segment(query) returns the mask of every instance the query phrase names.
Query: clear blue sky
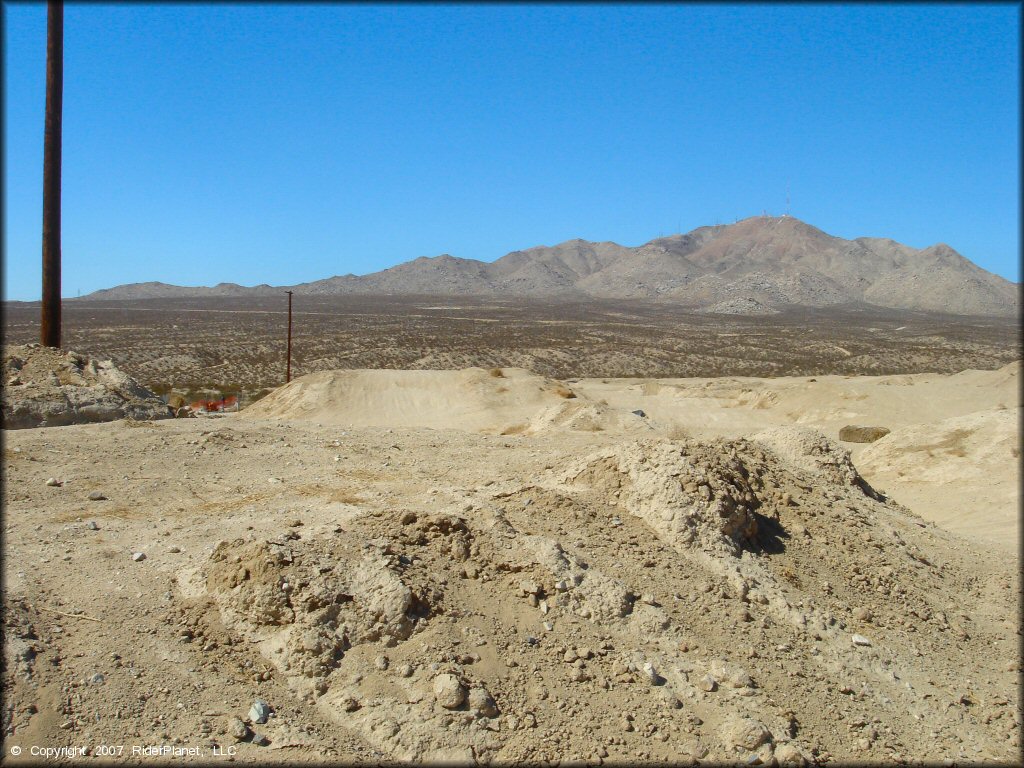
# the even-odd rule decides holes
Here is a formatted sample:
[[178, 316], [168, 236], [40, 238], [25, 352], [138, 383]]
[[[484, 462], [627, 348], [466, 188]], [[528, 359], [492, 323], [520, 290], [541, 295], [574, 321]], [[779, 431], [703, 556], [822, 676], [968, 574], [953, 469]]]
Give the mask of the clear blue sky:
[[[761, 213], [783, 214], [789, 185], [792, 214], [834, 235], [890, 237], [917, 248], [944, 241], [983, 267], [1019, 282], [1020, 7], [1016, 5], [470, 5], [86, 5], [65, 9], [63, 216], [63, 295], [132, 282], [289, 284], [349, 273], [364, 274], [419, 256], [446, 253], [490, 261], [509, 251], [578, 237], [637, 245], [662, 235]], [[35, 301], [40, 295], [42, 168], [46, 5], [4, 3], [4, 298]]]

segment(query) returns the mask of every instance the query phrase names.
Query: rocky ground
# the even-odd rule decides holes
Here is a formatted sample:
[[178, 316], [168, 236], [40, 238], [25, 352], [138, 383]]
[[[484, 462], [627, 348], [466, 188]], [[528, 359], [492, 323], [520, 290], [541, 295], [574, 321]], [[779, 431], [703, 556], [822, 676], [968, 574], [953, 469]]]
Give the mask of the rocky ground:
[[4, 429], [59, 426], [93, 422], [105, 422], [123, 418], [142, 420], [170, 418], [173, 414], [159, 397], [116, 368], [110, 360], [100, 361], [75, 353], [33, 344], [4, 347], [4, 385], [2, 389], [2, 424]]
[[[40, 749], [87, 749], [88, 759], [140, 763], [160, 749], [187, 760], [671, 763], [1008, 762], [1020, 751], [1018, 568], [1013, 556], [990, 556], [1015, 525], [1002, 508], [1012, 497], [1008, 460], [1019, 451], [1011, 417], [1020, 365], [953, 376], [759, 380], [557, 381], [516, 369], [320, 373], [300, 379], [239, 414], [162, 421], [157, 399], [108, 364], [34, 347], [8, 350], [4, 424], [21, 426], [19, 413], [48, 413], [47, 423], [113, 421], [4, 431], [4, 757], [37, 763]], [[855, 454], [893, 491], [873, 487], [832, 435], [843, 420], [869, 413], [894, 428]], [[975, 507], [958, 517], [937, 495]]]
[[207, 762], [226, 754], [244, 762], [403, 761], [653, 763], [1011, 763], [1020, 755], [1018, 563], [941, 528], [881, 494], [861, 477], [845, 449], [813, 428], [778, 426], [735, 438], [681, 439], [566, 426], [522, 435], [258, 418], [244, 411], [237, 415], [149, 422], [129, 421], [4, 432], [4, 756], [13, 766], [33, 747], [87, 746], [94, 759], [115, 747], [114, 762], [149, 761], [132, 747], [194, 750], [182, 759]]

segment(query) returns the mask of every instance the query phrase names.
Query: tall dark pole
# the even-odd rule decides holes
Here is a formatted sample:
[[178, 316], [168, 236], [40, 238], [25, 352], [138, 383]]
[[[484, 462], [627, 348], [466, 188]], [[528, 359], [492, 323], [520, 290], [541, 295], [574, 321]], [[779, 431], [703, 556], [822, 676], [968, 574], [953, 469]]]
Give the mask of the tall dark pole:
[[63, 64], [63, 0], [48, 0], [44, 157], [43, 204], [41, 345], [47, 347], [61, 347], [61, 163]]
[[291, 360], [291, 347], [292, 325], [292, 291], [287, 291], [288, 297], [288, 324], [287, 347], [287, 359], [286, 382], [290, 382]]

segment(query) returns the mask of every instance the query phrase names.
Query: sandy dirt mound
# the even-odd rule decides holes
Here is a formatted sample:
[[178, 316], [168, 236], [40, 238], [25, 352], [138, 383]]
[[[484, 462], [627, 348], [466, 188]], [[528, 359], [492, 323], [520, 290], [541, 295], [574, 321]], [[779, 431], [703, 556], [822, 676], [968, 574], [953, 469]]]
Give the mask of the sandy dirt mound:
[[818, 431], [803, 427], [779, 427], [756, 433], [753, 440], [772, 449], [776, 454], [797, 467], [823, 478], [833, 485], [856, 488], [871, 498], [879, 498], [877, 492], [869, 486], [852, 462], [850, 452], [839, 444]]
[[4, 370], [5, 380], [2, 396], [3, 429], [15, 429], [101, 422], [122, 419], [147, 420], [168, 418], [173, 415], [163, 401], [153, 393], [119, 370], [109, 361], [97, 361], [73, 352], [30, 344], [4, 347]]
[[657, 428], [641, 412], [634, 412], [611, 408], [605, 404], [592, 402], [585, 398], [577, 397], [545, 408], [533, 415], [523, 433], [533, 434], [551, 430], [569, 430], [586, 432], [643, 433], [652, 433]]
[[880, 487], [891, 489], [896, 499], [913, 508], [929, 508], [933, 519], [945, 528], [970, 536], [981, 536], [991, 541], [1001, 541], [1006, 549], [1016, 551], [1019, 520], [1020, 440], [1020, 408], [982, 411], [933, 423], [900, 428], [865, 448], [858, 458], [858, 467]]
[[647, 429], [635, 415], [617, 413], [605, 406], [581, 400], [568, 385], [518, 368], [489, 369], [469, 368], [461, 371], [431, 370], [344, 370], [316, 373], [301, 377], [245, 409], [246, 418], [296, 419], [344, 426], [423, 427], [495, 434], [521, 434], [553, 429], [596, 431], [627, 428]]

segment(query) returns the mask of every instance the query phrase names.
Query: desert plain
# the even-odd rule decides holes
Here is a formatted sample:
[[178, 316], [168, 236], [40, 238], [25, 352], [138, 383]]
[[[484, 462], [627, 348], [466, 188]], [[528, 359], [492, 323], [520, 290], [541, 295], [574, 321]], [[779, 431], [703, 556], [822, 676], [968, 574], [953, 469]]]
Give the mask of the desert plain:
[[[66, 349], [82, 356], [48, 384], [6, 364], [38, 353], [23, 346], [5, 349], [5, 398], [22, 387], [71, 386], [104, 359], [158, 394], [242, 393], [240, 413], [4, 430], [4, 755], [13, 766], [36, 747], [88, 746], [85, 762], [455, 762], [465, 764], [1008, 764], [1020, 759], [1020, 603], [1019, 554], [1020, 370], [1018, 321], [851, 308], [754, 318], [682, 314], [651, 305], [344, 298], [309, 300], [296, 315], [294, 381], [282, 384], [283, 316], [279, 301], [207, 300], [66, 303]], [[32, 343], [38, 305], [6, 305], [6, 343]], [[870, 444], [839, 440], [845, 425], [882, 426], [889, 432]], [[179, 756], [132, 752], [156, 746]]]

